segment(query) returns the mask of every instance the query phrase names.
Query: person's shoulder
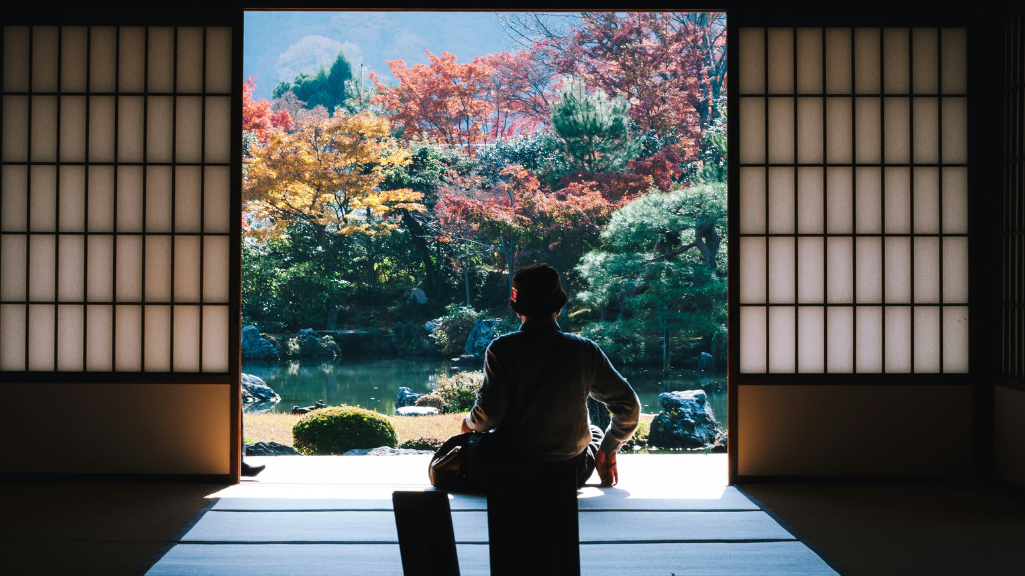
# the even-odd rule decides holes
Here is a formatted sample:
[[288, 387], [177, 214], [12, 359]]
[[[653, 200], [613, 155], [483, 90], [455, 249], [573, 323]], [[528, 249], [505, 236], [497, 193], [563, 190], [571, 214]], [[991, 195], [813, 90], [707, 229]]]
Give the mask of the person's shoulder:
[[565, 340], [577, 346], [594, 350], [600, 350], [598, 344], [591, 340], [583, 336], [568, 332], [561, 332], [561, 337]]

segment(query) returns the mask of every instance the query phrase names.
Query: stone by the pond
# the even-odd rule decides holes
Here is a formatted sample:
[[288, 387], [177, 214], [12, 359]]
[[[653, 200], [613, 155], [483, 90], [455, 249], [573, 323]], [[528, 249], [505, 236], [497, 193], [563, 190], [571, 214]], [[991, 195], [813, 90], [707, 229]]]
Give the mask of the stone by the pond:
[[301, 329], [298, 336], [300, 355], [306, 357], [335, 357], [339, 351], [339, 347], [332, 341], [323, 339], [317, 336], [316, 332], [312, 328]]
[[701, 352], [699, 357], [698, 366], [699, 370], [706, 370], [710, 371], [715, 369], [715, 363], [712, 355], [706, 352]]
[[265, 405], [271, 407], [275, 404], [280, 401], [280, 396], [272, 389], [260, 378], [254, 375], [242, 373], [241, 377], [242, 385], [242, 399], [244, 403], [249, 404], [251, 403]]
[[394, 456], [417, 455], [433, 455], [435, 451], [426, 450], [404, 449], [385, 447], [379, 447], [371, 449], [352, 449], [341, 455], [346, 456], [360, 456], [364, 455], [371, 456]]
[[661, 448], [675, 448], [698, 449], [713, 445], [722, 433], [711, 406], [707, 401], [707, 394], [702, 390], [668, 392], [660, 394], [659, 401], [663, 409], [651, 423], [648, 441], [649, 446], [655, 446]]
[[245, 450], [244, 454], [248, 456], [277, 456], [300, 455], [300, 453], [292, 447], [274, 442], [266, 442], [262, 441], [249, 445], [245, 445]]
[[473, 366], [480, 367], [482, 361], [481, 357], [476, 356], [466, 354], [468, 355], [461, 355], [457, 357], [451, 359], [451, 363], [456, 366]]
[[294, 405], [290, 413], [294, 415], [297, 414], [305, 414], [317, 409], [325, 408], [326, 406], [323, 400], [318, 400], [314, 406], [302, 407]]
[[396, 416], [420, 416], [435, 415], [439, 414], [439, 410], [435, 407], [417, 406], [407, 406], [396, 408], [395, 413]]
[[475, 321], [464, 347], [466, 354], [482, 358], [488, 346], [499, 334], [500, 319], [491, 318], [482, 320]]
[[278, 358], [278, 352], [272, 343], [261, 337], [259, 330], [256, 326], [250, 325], [246, 325], [242, 327], [241, 342], [241, 351], [243, 359], [250, 360], [271, 360], [276, 361]]
[[405, 387], [400, 387], [398, 395], [396, 397], [396, 408], [407, 407], [411, 407], [415, 405], [416, 400], [423, 396], [423, 394], [413, 392], [411, 388]]

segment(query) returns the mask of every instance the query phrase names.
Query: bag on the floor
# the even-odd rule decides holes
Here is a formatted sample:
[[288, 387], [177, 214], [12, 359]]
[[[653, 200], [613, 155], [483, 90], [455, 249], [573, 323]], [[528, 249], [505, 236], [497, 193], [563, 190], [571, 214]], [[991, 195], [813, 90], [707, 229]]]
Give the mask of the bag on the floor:
[[437, 488], [450, 491], [484, 491], [485, 485], [488, 451], [495, 443], [497, 433], [483, 433], [473, 432], [459, 434], [448, 439], [436, 452], [429, 466], [428, 474], [432, 485]]

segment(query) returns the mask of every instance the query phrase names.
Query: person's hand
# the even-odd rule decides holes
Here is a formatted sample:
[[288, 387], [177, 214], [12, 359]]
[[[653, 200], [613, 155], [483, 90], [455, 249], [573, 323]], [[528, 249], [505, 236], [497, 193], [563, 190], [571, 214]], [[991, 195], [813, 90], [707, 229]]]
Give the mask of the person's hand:
[[466, 419], [464, 418], [461, 422], [461, 431], [464, 433], [469, 433], [474, 431], [469, 427], [469, 426]]
[[598, 450], [596, 457], [596, 469], [600, 478], [602, 487], [610, 487], [618, 484], [618, 470], [616, 460], [616, 454], [609, 455], [602, 450]]

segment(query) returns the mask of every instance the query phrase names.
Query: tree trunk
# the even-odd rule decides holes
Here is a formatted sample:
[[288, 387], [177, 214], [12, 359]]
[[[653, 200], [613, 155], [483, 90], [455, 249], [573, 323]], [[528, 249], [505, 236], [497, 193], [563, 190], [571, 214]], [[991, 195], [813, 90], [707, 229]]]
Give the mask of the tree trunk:
[[[326, 273], [330, 275], [334, 272], [333, 260], [331, 257], [330, 247], [325, 226], [318, 225], [318, 242], [320, 246], [323, 260], [323, 266]], [[339, 311], [339, 307], [334, 293], [330, 292], [326, 303], [325, 322], [326, 330], [337, 330], [337, 318]]]
[[464, 262], [463, 266], [464, 274], [464, 278], [466, 294], [466, 303], [467, 307], [472, 308], [470, 293], [470, 287], [468, 275], [468, 264]]

